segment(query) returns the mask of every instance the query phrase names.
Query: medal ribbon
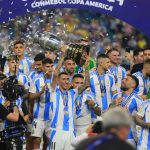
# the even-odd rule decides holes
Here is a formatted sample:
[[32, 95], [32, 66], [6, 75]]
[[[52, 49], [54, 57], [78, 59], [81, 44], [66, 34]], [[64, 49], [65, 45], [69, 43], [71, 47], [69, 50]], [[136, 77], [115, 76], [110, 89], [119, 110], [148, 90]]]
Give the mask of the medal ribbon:
[[105, 79], [105, 76], [103, 81], [102, 79], [101, 79], [99, 74], [97, 70], [96, 73], [99, 83], [101, 91], [101, 93], [106, 93]]
[[68, 111], [68, 92], [61, 92], [61, 94], [63, 102], [64, 107], [64, 111]]
[[[127, 98], [124, 98], [121, 104], [122, 107], [125, 107], [128, 103], [129, 102], [131, 97], [132, 97], [134, 93], [134, 92], [130, 94], [132, 95], [125, 97]], [[122, 98], [124, 94], [122, 92]]]

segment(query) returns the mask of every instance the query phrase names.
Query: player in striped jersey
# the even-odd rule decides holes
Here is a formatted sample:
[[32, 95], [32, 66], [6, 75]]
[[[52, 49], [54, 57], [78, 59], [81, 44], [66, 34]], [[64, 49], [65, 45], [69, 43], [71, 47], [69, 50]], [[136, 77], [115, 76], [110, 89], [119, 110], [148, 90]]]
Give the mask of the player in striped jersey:
[[143, 70], [139, 72], [134, 73], [133, 75], [137, 77], [139, 81], [139, 85], [135, 90], [139, 96], [140, 95], [143, 99], [147, 99], [147, 96], [146, 96], [148, 92], [148, 90], [150, 86], [150, 59], [149, 59], [145, 61], [143, 66]]
[[92, 92], [96, 95], [96, 99], [98, 103], [102, 110], [103, 111], [104, 111], [108, 108], [112, 98], [115, 93], [117, 92], [116, 89], [115, 81], [114, 76], [107, 72], [110, 66], [110, 60], [107, 55], [103, 54], [99, 54], [97, 58], [97, 66], [98, 64], [97, 70], [92, 71], [90, 74], [90, 87]]
[[150, 148], [150, 100], [145, 100], [147, 101], [144, 101], [142, 105], [141, 106], [141, 107], [136, 116], [136, 123], [140, 126], [142, 127], [139, 139], [138, 140], [137, 149], [140, 150], [149, 150]]
[[45, 58], [45, 55], [43, 53], [39, 53], [35, 56], [34, 60], [34, 64], [35, 68], [34, 71], [31, 72], [28, 77], [29, 78], [29, 82], [32, 82], [34, 79], [35, 78], [42, 72], [42, 60], [46, 59]]
[[111, 67], [109, 68], [109, 72], [113, 74], [115, 78], [115, 82], [117, 87], [117, 91], [120, 92], [121, 83], [122, 81], [126, 76], [126, 70], [122, 67], [119, 65], [118, 66], [119, 55], [119, 51], [116, 49], [110, 49], [107, 53], [107, 54], [110, 59], [111, 63]]
[[[31, 68], [33, 61], [30, 59], [26, 57], [24, 57], [25, 46], [23, 42], [20, 40], [19, 40], [15, 42], [14, 45], [14, 49], [13, 49], [15, 54], [16, 54], [19, 59], [19, 70], [20, 72], [25, 74], [28, 75], [31, 70]], [[9, 71], [7, 60], [4, 67], [4, 74], [8, 73]]]
[[[49, 112], [50, 104], [49, 100], [50, 96], [50, 92], [51, 88], [50, 85], [52, 82], [53, 63], [51, 59], [47, 58], [42, 61], [43, 70], [34, 80], [31, 84], [30, 86], [29, 93], [30, 91], [29, 98], [30, 100], [34, 100], [33, 117], [33, 121], [31, 135], [33, 138], [33, 149], [39, 149], [41, 140], [41, 137], [42, 139], [44, 132], [46, 135], [49, 127], [50, 119]], [[47, 141], [48, 143], [48, 138]]]
[[[34, 61], [34, 65], [35, 69], [30, 73], [28, 77], [29, 79], [29, 85], [31, 85], [35, 78], [42, 73], [42, 69], [43, 65], [42, 64], [42, 60], [46, 59], [45, 58], [45, 55], [43, 53], [39, 53], [35, 56]], [[32, 132], [32, 118], [30, 118], [30, 120], [27, 125], [27, 132], [26, 137], [27, 135], [27, 140], [26, 149], [29, 150], [31, 149], [33, 144], [32, 143], [31, 130]], [[34, 101], [28, 101], [28, 109], [31, 115], [32, 114], [33, 114]]]
[[[94, 93], [91, 92], [90, 88], [89, 88], [84, 91], [83, 92], [82, 94], [77, 97], [75, 102], [76, 106], [75, 105], [76, 111], [75, 122], [76, 130], [76, 134], [77, 136], [81, 134], [86, 132], [87, 128], [93, 123], [94, 119], [96, 119], [96, 114], [100, 116], [101, 110], [96, 101]], [[74, 89], [75, 89], [84, 84], [84, 78], [81, 74], [77, 74], [73, 76], [72, 84]]]
[[[132, 115], [138, 111], [140, 107], [143, 102], [141, 98], [134, 92], [135, 88], [137, 87], [139, 83], [137, 78], [135, 76], [131, 75], [127, 75], [127, 77], [122, 81], [122, 85], [121, 86], [122, 92], [118, 93], [113, 96], [114, 103], [118, 101], [120, 103], [121, 107], [127, 111]], [[131, 144], [135, 146], [135, 143], [134, 138], [138, 135], [135, 135], [136, 131], [135, 125], [134, 122], [131, 128], [129, 133], [128, 140]]]
[[50, 138], [49, 149], [52, 150], [63, 150], [61, 149], [70, 150], [71, 148], [71, 141], [74, 139], [75, 135], [74, 119], [75, 107], [75, 100], [78, 94], [81, 94], [89, 85], [89, 74], [86, 70], [85, 83], [83, 86], [78, 87], [78, 89], [74, 89], [68, 90], [69, 86], [68, 84], [69, 82], [69, 77], [67, 73], [65, 72], [60, 73], [58, 77], [58, 85], [59, 85], [55, 90], [55, 91], [51, 93], [51, 99], [50, 97], [51, 105], [51, 117], [52, 117], [50, 129]]
[[34, 117], [32, 131], [31, 135], [33, 136], [33, 148], [35, 149], [39, 149], [40, 147], [41, 138], [43, 135], [44, 133], [44, 141], [43, 150], [45, 150], [47, 147], [47, 143], [49, 140], [50, 139], [46, 137], [49, 137], [48, 132], [50, 125], [49, 126], [50, 121], [49, 110], [51, 105], [49, 100], [51, 96], [50, 93], [52, 89], [55, 89], [57, 80], [56, 77], [62, 65], [63, 59], [64, 61], [64, 57], [63, 46], [61, 49], [62, 55], [55, 70], [54, 69], [54, 74], [52, 74], [53, 72], [53, 62], [51, 59], [47, 58], [45, 58], [42, 62], [42, 68], [43, 72], [38, 76], [35, 78], [33, 83], [31, 84], [29, 92], [30, 92], [29, 96], [30, 100], [34, 100], [34, 104], [33, 119]]
[[24, 74], [20, 72], [19, 73], [18, 66], [19, 66], [17, 57], [15, 55], [11, 55], [13, 56], [8, 57], [7, 61], [8, 63], [9, 72], [5, 74], [7, 77], [11, 76], [16, 75], [16, 79], [17, 78], [19, 83], [23, 85], [24, 85], [25, 89], [28, 90], [29, 88], [29, 84], [28, 77]]

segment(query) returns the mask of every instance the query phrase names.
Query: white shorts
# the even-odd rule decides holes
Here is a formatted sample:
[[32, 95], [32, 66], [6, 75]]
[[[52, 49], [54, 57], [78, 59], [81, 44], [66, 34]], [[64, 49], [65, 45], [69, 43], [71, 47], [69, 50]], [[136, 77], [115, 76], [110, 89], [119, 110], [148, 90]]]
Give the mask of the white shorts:
[[31, 136], [36, 137], [41, 137], [39, 138], [43, 137], [44, 132], [46, 136], [49, 137], [49, 133], [50, 123], [49, 119], [48, 121], [46, 121], [35, 119], [34, 119], [32, 125], [32, 127]]
[[51, 130], [50, 136], [50, 140], [49, 145], [47, 149], [48, 150], [72, 150], [73, 148], [71, 145], [71, 143], [74, 139], [75, 137], [73, 131], [69, 131], [55, 130]]

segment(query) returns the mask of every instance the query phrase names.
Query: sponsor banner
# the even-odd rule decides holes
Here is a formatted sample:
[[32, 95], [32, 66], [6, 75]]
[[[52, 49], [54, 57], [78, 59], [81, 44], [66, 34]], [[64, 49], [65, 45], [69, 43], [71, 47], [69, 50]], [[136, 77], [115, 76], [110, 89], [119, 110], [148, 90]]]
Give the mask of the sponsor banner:
[[149, 36], [150, 38], [150, 32], [149, 28], [150, 22], [150, 0], [0, 0], [0, 22], [4, 22], [9, 21], [17, 16], [21, 16], [29, 12], [37, 11], [45, 9], [54, 8], [71, 8], [84, 9], [88, 9], [100, 12], [114, 17], [124, 21], [132, 25]]

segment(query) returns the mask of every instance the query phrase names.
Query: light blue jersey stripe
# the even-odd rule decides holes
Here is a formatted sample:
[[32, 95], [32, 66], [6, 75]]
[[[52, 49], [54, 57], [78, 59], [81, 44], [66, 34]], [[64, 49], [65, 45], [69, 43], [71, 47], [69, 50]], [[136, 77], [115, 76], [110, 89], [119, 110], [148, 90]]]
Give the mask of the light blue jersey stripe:
[[56, 130], [52, 130], [51, 136], [50, 136], [49, 149], [51, 149], [51, 145], [54, 137], [56, 133]]
[[[57, 123], [58, 119], [59, 107], [56, 107], [56, 110], [53, 121], [52, 120], [51, 126], [52, 128], [56, 128]], [[59, 106], [60, 94], [59, 90], [56, 90], [56, 93], [57, 91], [55, 102], [56, 100], [56, 106]]]
[[[142, 127], [142, 129], [140, 135], [140, 139], [139, 137], [138, 142], [137, 146], [138, 144], [138, 149], [141, 150], [143, 149], [148, 150], [150, 149], [150, 129]], [[150, 118], [149, 114], [150, 110], [150, 100], [147, 100], [146, 102], [145, 100], [141, 106], [141, 107], [140, 111], [136, 114], [139, 116], [142, 118], [143, 118], [143, 119], [145, 123], [149, 123], [150, 122]]]

